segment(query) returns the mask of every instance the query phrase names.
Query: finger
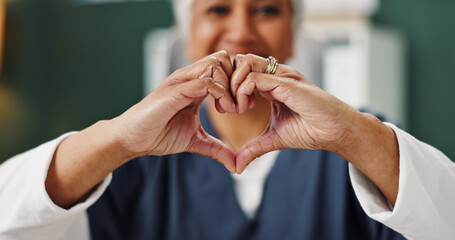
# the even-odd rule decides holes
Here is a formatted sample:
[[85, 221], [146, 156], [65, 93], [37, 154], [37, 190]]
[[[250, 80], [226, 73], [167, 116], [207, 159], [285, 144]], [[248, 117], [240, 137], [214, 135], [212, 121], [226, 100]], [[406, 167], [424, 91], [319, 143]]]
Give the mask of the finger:
[[171, 74], [165, 82], [168, 82], [169, 85], [173, 85], [178, 83], [190, 81], [198, 78], [213, 77], [215, 81], [221, 84], [227, 89], [229, 89], [229, 79], [233, 72], [233, 68], [229, 57], [225, 51], [221, 51], [205, 57], [194, 63], [184, 68], [178, 70]]
[[285, 102], [289, 96], [289, 92], [295, 90], [295, 87], [292, 86], [293, 82], [288, 79], [269, 74], [250, 72], [239, 88], [237, 92], [237, 109], [239, 113], [245, 112], [251, 105], [250, 100], [250, 96], [254, 94], [255, 89], [261, 93], [265, 93], [269, 97], [273, 97], [273, 99], [286, 104]]
[[[265, 73], [267, 69], [268, 62], [267, 58], [266, 58], [252, 54], [247, 54], [243, 59], [243, 60], [242, 64], [249, 65], [251, 70], [251, 72], [261, 73]], [[277, 68], [274, 74], [276, 75], [280, 75], [284, 73], [288, 70], [289, 70], [287, 66], [286, 65], [278, 64]]]
[[204, 78], [198, 79], [182, 84], [180, 84], [177, 89], [177, 93], [175, 97], [179, 98], [178, 104], [180, 109], [184, 108], [197, 99], [198, 100], [198, 104], [209, 94], [218, 102], [222, 112], [235, 112], [236, 110], [232, 97], [229, 91], [221, 85], [213, 80], [213, 78], [208, 77]]
[[230, 96], [230, 92], [223, 87], [217, 83], [214, 83], [213, 86], [209, 86], [207, 89], [207, 93], [211, 95], [215, 100], [215, 106], [217, 110], [221, 113], [229, 112], [232, 113], [236, 112], [236, 107], [231, 95]]
[[247, 76], [251, 71], [250, 66], [246, 64], [242, 64], [245, 55], [238, 54], [234, 59], [234, 63], [235, 69], [234, 73], [232, 75], [230, 83], [230, 88], [232, 96], [236, 97], [236, 93], [238, 89], [238, 88], [241, 84], [246, 78]]
[[[268, 63], [267, 59], [253, 54], [242, 55], [240, 54], [235, 57], [234, 62], [235, 71], [234, 72], [231, 79], [231, 91], [234, 97], [237, 97], [238, 88], [246, 78], [247, 75], [251, 72], [261, 73], [265, 73], [267, 68]], [[287, 67], [279, 65], [278, 66], [275, 73], [277, 75], [284, 73]]]
[[256, 98], [254, 93], [248, 96], [248, 109], [250, 109], [254, 108], [254, 107], [256, 103]]
[[189, 146], [188, 151], [204, 155], [216, 160], [225, 166], [230, 172], [235, 173], [236, 171], [235, 158], [235, 154], [231, 148], [219, 140], [209, 135], [201, 128], [197, 135], [192, 141]]
[[212, 55], [218, 59], [224, 71], [229, 78], [231, 78], [232, 74], [233, 74], [234, 70], [231, 60], [228, 54], [225, 50], [222, 50], [213, 54]]
[[211, 66], [208, 74], [201, 76], [204, 77], [212, 77], [214, 81], [221, 85], [227, 90], [229, 90], [230, 89], [229, 78], [223, 69], [219, 62], [217, 64], [219, 65], [215, 66]]
[[215, 100], [215, 106], [216, 110], [220, 113], [224, 113], [226, 112], [222, 107], [219, 102], [219, 100]]
[[[229, 78], [224, 69], [222, 66], [222, 64], [218, 58], [212, 56], [212, 57], [207, 60], [209, 62], [206, 68], [205, 73], [200, 76], [203, 77], [211, 77], [213, 80], [215, 82], [224, 87], [228, 92], [230, 87], [229, 82]], [[219, 101], [216, 98], [215, 101], [215, 105], [217, 110], [221, 113], [227, 112], [220, 107]], [[233, 102], [233, 106], [235, 107], [235, 102]]]
[[236, 159], [236, 170], [238, 174], [241, 174], [248, 165], [250, 163], [255, 159], [259, 157], [268, 152], [284, 148], [278, 136], [274, 130], [271, 130], [258, 137], [249, 142], [245, 145], [237, 152]]
[[255, 102], [254, 92], [256, 89], [256, 83], [255, 78], [258, 78], [257, 73], [250, 73], [242, 84], [237, 92], [237, 107], [238, 113], [242, 114], [243, 113], [254, 106]]
[[243, 82], [239, 89], [242, 91], [238, 91], [238, 93], [236, 97], [237, 101], [237, 112], [241, 114], [247, 111], [250, 105], [250, 97], [248, 97], [255, 93], [254, 92], [256, 85], [255, 81], [246, 79], [248, 80]]
[[219, 83], [227, 89], [231, 88], [230, 87], [229, 82], [233, 72], [233, 67], [229, 56], [226, 51], [221, 51], [217, 52], [208, 56], [201, 60], [201, 65], [205, 65], [205, 69], [198, 77], [213, 77], [215, 81]]

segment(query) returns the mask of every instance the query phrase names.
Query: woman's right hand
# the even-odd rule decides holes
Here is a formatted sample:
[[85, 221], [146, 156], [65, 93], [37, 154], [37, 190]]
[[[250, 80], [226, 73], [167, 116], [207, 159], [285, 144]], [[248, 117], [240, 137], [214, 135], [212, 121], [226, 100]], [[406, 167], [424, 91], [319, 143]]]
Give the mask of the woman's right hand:
[[199, 111], [202, 101], [209, 95], [214, 96], [216, 108], [221, 112], [235, 112], [236, 108], [229, 90], [229, 79], [233, 72], [233, 68], [227, 53], [222, 51], [212, 54], [189, 66], [173, 73], [156, 89], [141, 101], [119, 116], [111, 120], [98, 122], [91, 126], [63, 140], [55, 152], [48, 170], [45, 186], [48, 194], [54, 203], [63, 208], [70, 208], [85, 198], [107, 175], [126, 162], [133, 158], [144, 155], [162, 155], [183, 152], [192, 152], [202, 154], [216, 159], [233, 172], [235, 171], [235, 155], [231, 149], [219, 140], [209, 135], [202, 129], [199, 119]]
[[218, 160], [230, 170], [235, 172], [235, 155], [230, 148], [219, 140], [207, 134], [201, 126], [199, 119], [199, 110], [202, 102], [209, 94], [215, 98], [216, 109], [220, 112], [235, 112], [236, 108], [229, 89], [229, 80], [233, 72], [233, 68], [228, 54], [224, 51], [220, 51], [204, 58], [189, 66], [176, 71], [172, 74], [159, 86], [140, 102], [112, 121], [113, 122], [122, 146], [133, 155], [163, 155], [184, 152], [192, 152], [202, 154]]

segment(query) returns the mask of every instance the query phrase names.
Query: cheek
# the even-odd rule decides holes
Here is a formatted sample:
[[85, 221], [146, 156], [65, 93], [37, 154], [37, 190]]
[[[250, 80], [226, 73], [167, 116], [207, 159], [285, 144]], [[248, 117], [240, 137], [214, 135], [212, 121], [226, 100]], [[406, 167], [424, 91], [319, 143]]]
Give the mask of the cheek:
[[280, 62], [284, 62], [292, 56], [293, 50], [293, 32], [291, 24], [285, 22], [283, 23], [278, 22], [273, 24], [266, 25], [261, 28], [261, 34], [262, 38], [266, 43], [271, 55], [279, 59]]
[[192, 27], [191, 35], [187, 49], [188, 56], [191, 60], [196, 61], [212, 53], [214, 49], [213, 48], [216, 44], [217, 39], [220, 32], [220, 27], [208, 21], [203, 21], [195, 20]]

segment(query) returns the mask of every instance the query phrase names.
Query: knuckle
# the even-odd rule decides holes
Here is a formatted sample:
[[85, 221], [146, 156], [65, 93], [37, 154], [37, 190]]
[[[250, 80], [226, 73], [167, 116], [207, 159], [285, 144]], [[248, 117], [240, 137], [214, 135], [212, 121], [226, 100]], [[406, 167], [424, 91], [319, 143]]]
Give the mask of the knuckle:
[[256, 153], [251, 145], [247, 145], [246, 148], [248, 152], [249, 152], [252, 159], [253, 159], [257, 158], [258, 154]]
[[224, 58], [229, 57], [228, 53], [226, 52], [228, 51], [222, 50], [218, 52], [215, 54], [221, 58]]
[[300, 73], [298, 71], [291, 67], [287, 65], [283, 64], [279, 64], [278, 68], [282, 71], [280, 72], [286, 73], [284, 74], [300, 75]]
[[186, 70], [185, 68], [181, 68], [176, 70], [168, 77], [173, 77], [182, 75]]
[[201, 78], [201, 82], [205, 85], [209, 85], [213, 84], [214, 81], [213, 78], [207, 77], [203, 77], [205, 78]]
[[231, 80], [231, 84], [234, 88], [238, 90], [238, 89], [240, 86], [245, 80], [243, 79], [234, 79], [236, 80]]
[[246, 62], [250, 62], [254, 59], [254, 55], [253, 55], [250, 53], [245, 56], [245, 60]]
[[241, 54], [237, 54], [234, 58], [234, 62], [239, 64], [244, 60], [245, 56], [246, 55]]
[[260, 57], [254, 54], [248, 53], [246, 56], [246, 60], [249, 62], [251, 62], [259, 59]]
[[256, 81], [258, 77], [258, 73], [254, 72], [250, 72], [245, 79], [244, 82], [252, 82]]
[[210, 60], [208, 64], [208, 67], [211, 71], [213, 74], [213, 71], [220, 67], [221, 67], [221, 62], [218, 58], [212, 57], [214, 58], [210, 58]]
[[211, 149], [213, 149], [213, 154], [211, 155], [215, 156], [219, 156], [222, 151], [224, 146], [223, 145], [223, 144], [216, 145], [214, 144], [215, 146]]
[[201, 71], [200, 77], [205, 77], [212, 76], [216, 69], [220, 67], [221, 65], [220, 61], [215, 57], [211, 56], [206, 60], [205, 67], [204, 66], [202, 73]]
[[209, 63], [207, 64], [214, 66], [218, 66], [220, 65], [220, 61], [217, 57], [213, 56], [212, 55], [209, 59]]

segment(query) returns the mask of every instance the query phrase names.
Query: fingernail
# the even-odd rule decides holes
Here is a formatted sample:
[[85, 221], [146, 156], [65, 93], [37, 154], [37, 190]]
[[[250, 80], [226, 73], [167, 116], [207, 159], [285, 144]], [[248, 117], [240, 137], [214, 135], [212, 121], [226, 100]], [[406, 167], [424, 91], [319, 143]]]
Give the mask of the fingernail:
[[236, 173], [240, 175], [241, 174], [244, 172], [245, 168], [244, 168], [240, 170], [236, 172]]
[[223, 165], [232, 173], [236, 173], [235, 170], [234, 170], [228, 166], [227, 165]]

